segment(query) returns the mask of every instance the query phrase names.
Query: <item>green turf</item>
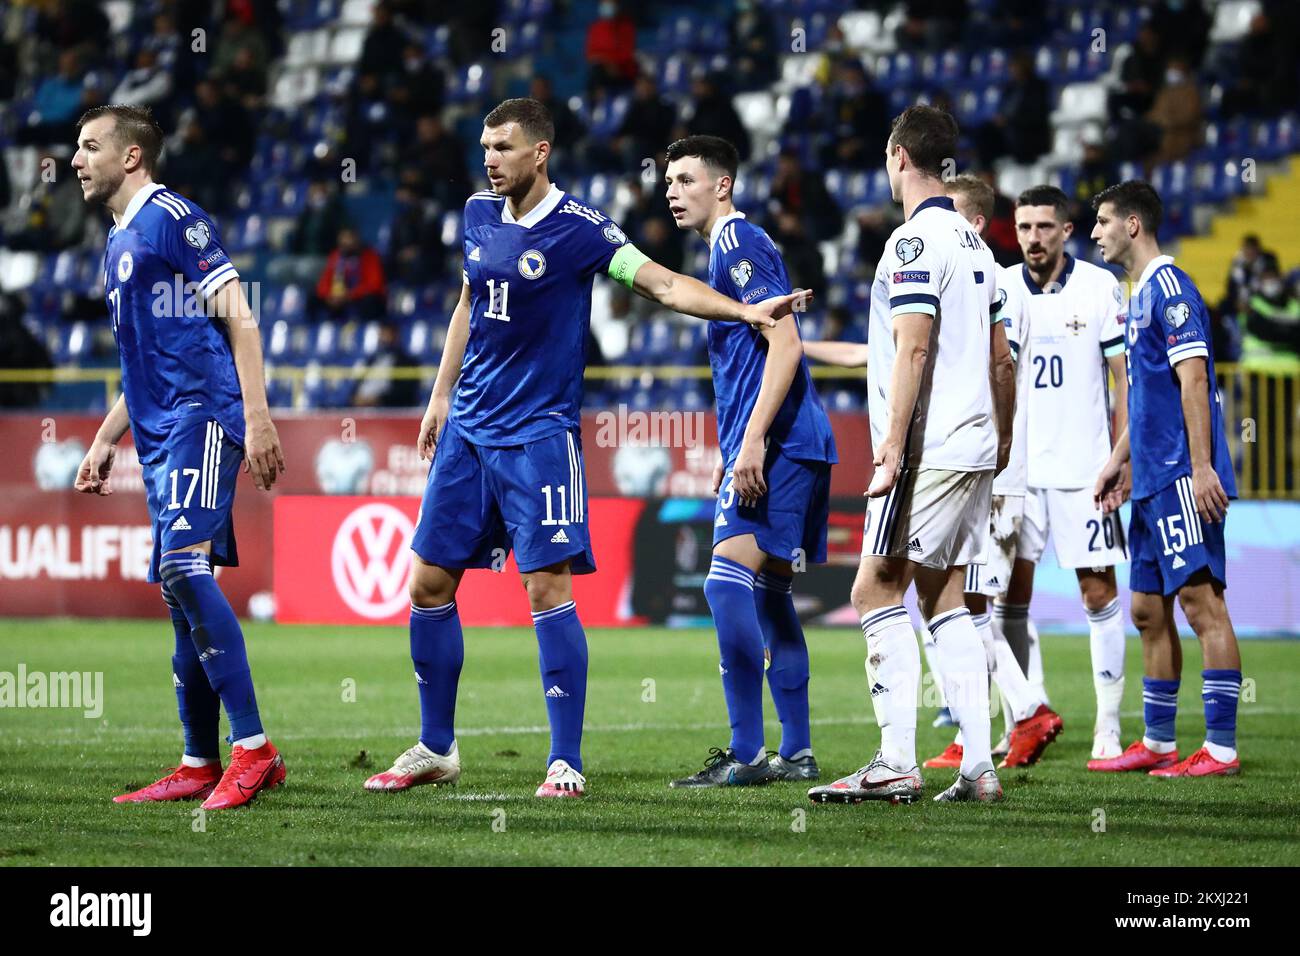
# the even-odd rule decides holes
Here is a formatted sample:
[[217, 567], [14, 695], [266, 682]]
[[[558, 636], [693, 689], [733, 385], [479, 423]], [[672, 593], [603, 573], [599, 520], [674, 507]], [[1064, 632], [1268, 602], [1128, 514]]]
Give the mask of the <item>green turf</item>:
[[[171, 631], [166, 622], [0, 621], [0, 671], [103, 671], [105, 705], [99, 720], [56, 709], [0, 709], [0, 863], [25, 865], [332, 864], [1116, 864], [1247, 865], [1292, 863], [1300, 825], [1293, 806], [1300, 762], [1300, 675], [1294, 642], [1252, 641], [1244, 645], [1245, 675], [1257, 683], [1240, 708], [1244, 769], [1240, 777], [1176, 782], [1086, 772], [1093, 704], [1086, 639], [1045, 640], [1049, 690], [1065, 721], [1065, 733], [1032, 770], [1002, 772], [1007, 799], [1003, 805], [812, 806], [798, 784], [720, 791], [671, 791], [667, 780], [698, 768], [710, 747], [726, 745], [726, 723], [712, 633], [593, 629], [585, 757], [590, 795], [583, 801], [539, 801], [531, 795], [543, 775], [547, 741], [533, 634], [523, 630], [470, 632], [457, 721], [464, 774], [456, 789], [419, 788], [404, 794], [368, 794], [360, 783], [413, 741], [419, 720], [404, 629], [247, 627], [263, 720], [287, 759], [288, 782], [247, 809], [206, 814], [206, 832], [195, 832], [194, 803], [117, 806], [110, 796], [147, 783], [179, 757], [180, 740], [169, 670]], [[879, 741], [866, 694], [862, 638], [852, 630], [811, 632], [813, 740], [827, 780], [864, 764]], [[1199, 692], [1199, 651], [1188, 641], [1178, 730], [1184, 745], [1199, 744], [1203, 730]], [[1123, 707], [1126, 739], [1140, 731], [1140, 681], [1131, 676]], [[921, 711], [920, 756], [941, 750], [949, 734], [929, 727], [933, 711]], [[925, 771], [927, 794], [936, 793], [951, 780], [951, 771]], [[1130, 643], [1129, 674], [1140, 671], [1136, 641]], [[769, 747], [775, 747], [780, 729], [769, 721]], [[347, 681], [355, 682], [355, 702], [344, 701]]]

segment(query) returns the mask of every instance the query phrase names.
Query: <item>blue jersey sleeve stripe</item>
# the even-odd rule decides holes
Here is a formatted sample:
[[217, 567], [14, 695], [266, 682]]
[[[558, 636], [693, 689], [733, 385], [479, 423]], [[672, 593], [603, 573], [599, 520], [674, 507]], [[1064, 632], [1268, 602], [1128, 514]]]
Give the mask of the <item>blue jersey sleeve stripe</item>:
[[891, 312], [899, 306], [921, 303], [932, 305], [937, 308], [939, 304], [939, 298], [933, 294], [927, 293], [910, 293], [902, 295], [890, 297]]

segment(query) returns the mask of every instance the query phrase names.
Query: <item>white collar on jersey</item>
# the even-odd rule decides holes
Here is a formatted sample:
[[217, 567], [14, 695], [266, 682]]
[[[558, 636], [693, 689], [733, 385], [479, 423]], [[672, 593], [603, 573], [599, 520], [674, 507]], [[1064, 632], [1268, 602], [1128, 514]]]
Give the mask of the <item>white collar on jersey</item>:
[[150, 183], [137, 191], [124, 211], [121, 221], [117, 224], [117, 228], [125, 228], [154, 193], [166, 188], [162, 183]]
[[501, 221], [507, 223], [513, 223], [527, 229], [533, 227], [555, 209], [564, 194], [553, 182], [549, 191], [538, 204], [520, 219], [516, 221], [510, 210], [508, 200], [502, 204]]
[[1174, 261], [1174, 257], [1169, 255], [1161, 255], [1152, 259], [1148, 264], [1133, 289], [1135, 295], [1150, 279], [1157, 270], [1166, 265], [1171, 265]]
[[745, 213], [734, 211], [716, 220], [711, 229], [709, 239], [709, 245], [711, 249], [715, 243], [723, 227], [729, 222], [736, 219], [746, 219]]

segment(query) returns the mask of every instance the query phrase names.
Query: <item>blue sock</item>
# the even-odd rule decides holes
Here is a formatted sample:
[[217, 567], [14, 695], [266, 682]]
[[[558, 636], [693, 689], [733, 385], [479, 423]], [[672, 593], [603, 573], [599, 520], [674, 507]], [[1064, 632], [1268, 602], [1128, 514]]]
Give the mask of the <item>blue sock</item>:
[[410, 651], [414, 666], [421, 709], [420, 741], [433, 752], [444, 755], [449, 753], [454, 742], [454, 719], [458, 682], [464, 659], [463, 631], [454, 600], [449, 604], [434, 608], [423, 608], [412, 605], [410, 617]]
[[578, 772], [582, 771], [581, 744], [585, 706], [588, 658], [585, 634], [577, 614], [575, 602], [570, 601], [553, 608], [532, 613], [539, 646], [539, 663], [551, 731], [551, 748], [547, 764], [559, 759], [565, 761]]
[[1177, 697], [1180, 684], [1180, 680], [1164, 680], [1144, 676], [1143, 683], [1144, 714], [1146, 727], [1145, 736], [1154, 741], [1169, 743], [1175, 741], [1175, 722], [1177, 706]]
[[169, 609], [175, 633], [175, 652], [172, 659], [174, 682], [179, 714], [184, 733], [184, 755], [207, 759], [219, 759], [219, 733], [220, 699], [212, 688], [204, 671], [192, 639], [190, 626], [183, 610], [164, 585], [162, 590], [164, 600]]
[[739, 761], [748, 763], [764, 750], [764, 735], [762, 705], [764, 660], [763, 634], [759, 623], [754, 592], [755, 573], [744, 566], [715, 554], [703, 588], [713, 616], [718, 637], [723, 688], [732, 730], [731, 747]]
[[237, 618], [213, 577], [207, 555], [196, 551], [165, 555], [160, 565], [160, 573], [165, 584], [183, 610], [190, 626], [192, 641], [209, 682], [223, 704], [230, 726], [230, 739], [234, 741], [263, 733], [247, 658], [244, 640]]
[[782, 737], [778, 753], [788, 759], [805, 750], [811, 750], [809, 718], [808, 685], [810, 676], [808, 650], [792, 597], [792, 578], [761, 571], [755, 581], [755, 604], [766, 647], [771, 657], [767, 673], [768, 683], [782, 728]]
[[1240, 670], [1207, 669], [1202, 671], [1203, 685], [1202, 693], [1206, 726], [1206, 741], [1224, 747], [1236, 748], [1236, 725], [1237, 707], [1242, 678]]

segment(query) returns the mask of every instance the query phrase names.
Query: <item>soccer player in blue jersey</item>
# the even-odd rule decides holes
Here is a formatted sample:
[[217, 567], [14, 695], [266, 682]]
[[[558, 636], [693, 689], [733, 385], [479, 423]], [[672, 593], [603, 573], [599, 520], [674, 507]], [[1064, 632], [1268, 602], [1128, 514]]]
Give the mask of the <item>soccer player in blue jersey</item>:
[[578, 797], [586, 791], [580, 751], [587, 681], [587, 646], [572, 594], [572, 575], [595, 571], [586, 514], [587, 496], [580, 442], [580, 411], [593, 277], [601, 272], [671, 309], [703, 318], [771, 326], [793, 309], [794, 294], [746, 305], [649, 261], [605, 214], [551, 184], [548, 169], [555, 129], [549, 111], [537, 100], [512, 98], [486, 115], [481, 143], [491, 189], [471, 195], [463, 212], [464, 286], [449, 328], [438, 375], [418, 435], [418, 449], [432, 464], [412, 545], [410, 642], [421, 706], [421, 738], [387, 770], [365, 781], [367, 790], [391, 791], [426, 783], [454, 783], [461, 771], [453, 724], [457, 687], [465, 650], [454, 596], [465, 569], [497, 566], [513, 547], [532, 611], [551, 737], [546, 778], [535, 794], [540, 797]]
[[[1194, 777], [1238, 774], [1240, 766], [1236, 748], [1236, 713], [1241, 681], [1240, 652], [1225, 601], [1226, 571], [1224, 527], [1230, 499], [1236, 497], [1235, 476], [1227, 444], [1214, 366], [1209, 311], [1189, 275], [1161, 252], [1156, 239], [1163, 207], [1155, 190], [1144, 182], [1130, 181], [1105, 189], [1092, 200], [1098, 216], [1092, 234], [1105, 260], [1123, 267], [1133, 285], [1125, 323], [1129, 385], [1129, 422], [1097, 480], [1093, 498], [1107, 512], [1117, 509], [1125, 496], [1123, 465], [1132, 457], [1132, 506], [1130, 526], [1132, 617], [1143, 641], [1145, 735], [1118, 757], [1089, 761], [1089, 769], [1101, 771], [1145, 770], [1157, 777]], [[1202, 689], [1207, 734], [1203, 746], [1179, 761], [1174, 731], [1183, 654], [1174, 617], [1175, 595], [1202, 647]]]
[[[837, 461], [834, 437], [803, 357], [798, 323], [792, 320], [761, 331], [742, 324], [710, 324], [708, 346], [716, 399], [721, 459], [714, 470], [715, 518], [713, 559], [703, 588], [717, 628], [723, 689], [732, 728], [728, 747], [713, 748], [703, 770], [670, 784], [675, 787], [744, 786], [780, 780], [816, 780], [820, 774], [811, 747], [808, 694], [809, 662], [805, 639], [793, 601], [792, 584], [796, 567], [825, 561], [831, 465]], [[792, 292], [782, 257], [767, 233], [734, 209], [732, 195], [738, 164], [737, 150], [728, 140], [697, 134], [671, 144], [667, 151], [667, 202], [679, 228], [695, 230], [710, 246], [709, 285], [742, 303], [760, 302]], [[769, 655], [768, 682], [783, 731], [779, 749], [769, 762], [763, 738], [763, 683], [765, 652]]]
[[[142, 468], [154, 537], [148, 581], [160, 582], [176, 635], [172, 668], [185, 744], [181, 765], [148, 787], [114, 798], [119, 803], [204, 798], [204, 810], [238, 806], [285, 780], [284, 760], [263, 732], [240, 624], [212, 574], [212, 566], [238, 564], [232, 517], [236, 480], [242, 462], [259, 489], [269, 490], [285, 468], [279, 440], [268, 411], [259, 331], [213, 220], [202, 208], [152, 179], [162, 146], [163, 133], [146, 108], [101, 105], [88, 111], [79, 122], [78, 148], [72, 161], [87, 203], [106, 206], [114, 217], [103, 265], [109, 316], [120, 353], [123, 392], [107, 415], [80, 466], [75, 488], [98, 496], [112, 493], [110, 477], [119, 440], [130, 428]], [[224, 706], [230, 726], [231, 760], [223, 775], [218, 745], [219, 711]]]

